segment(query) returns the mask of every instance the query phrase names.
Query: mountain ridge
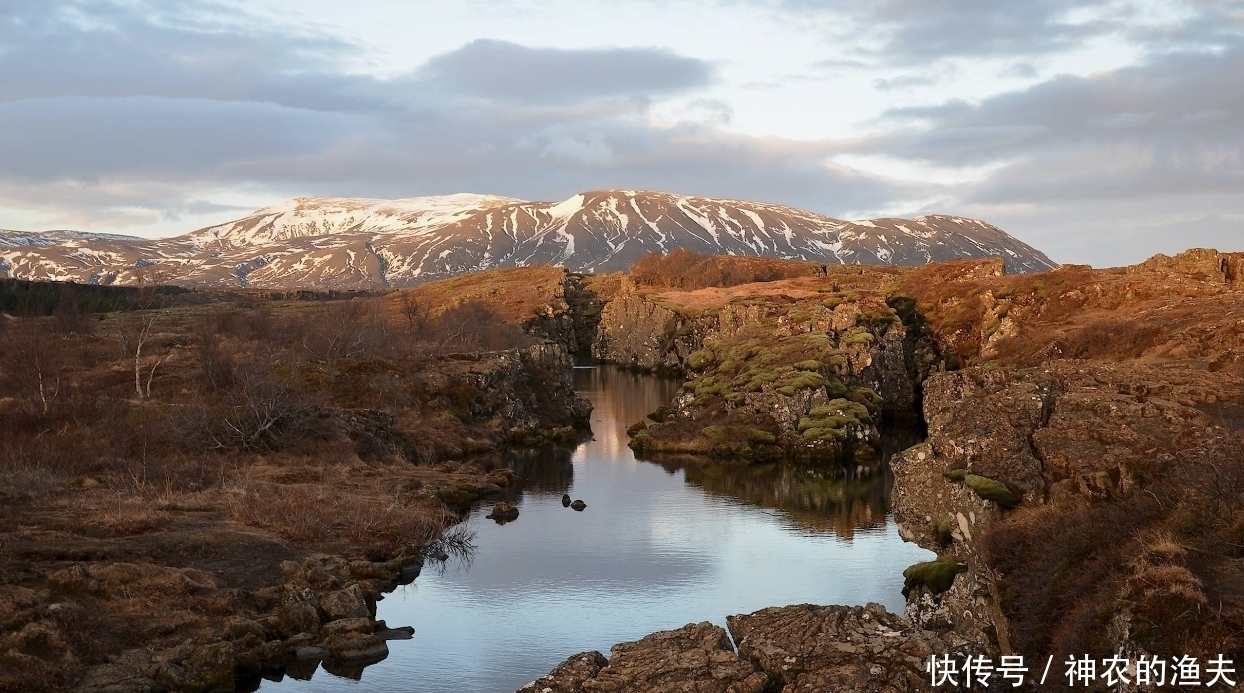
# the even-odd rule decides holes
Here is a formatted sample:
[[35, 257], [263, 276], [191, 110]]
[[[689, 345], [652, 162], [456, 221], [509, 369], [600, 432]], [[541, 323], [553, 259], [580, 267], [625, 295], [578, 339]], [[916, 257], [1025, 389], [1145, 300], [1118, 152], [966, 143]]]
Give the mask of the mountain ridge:
[[160, 240], [70, 232], [0, 232], [0, 276], [107, 284], [160, 280], [188, 286], [249, 286], [273, 288], [365, 288], [398, 287], [482, 269], [553, 263], [581, 273], [621, 271], [647, 253], [685, 248], [706, 254], [747, 255], [811, 260], [828, 264], [877, 264], [922, 265], [928, 261], [1001, 256], [1011, 272], [1041, 271], [1056, 266], [1047, 256], [984, 221], [949, 215], [845, 221], [782, 205], [634, 190], [602, 190], [579, 193], [561, 202], [530, 202], [508, 197], [470, 193], [386, 200], [366, 198], [297, 198], [263, 208], [240, 219]]

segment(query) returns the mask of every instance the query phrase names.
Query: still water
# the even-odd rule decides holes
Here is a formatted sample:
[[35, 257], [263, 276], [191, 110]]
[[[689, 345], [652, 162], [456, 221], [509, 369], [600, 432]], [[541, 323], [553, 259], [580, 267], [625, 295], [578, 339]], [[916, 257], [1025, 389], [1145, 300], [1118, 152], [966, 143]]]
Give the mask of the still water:
[[[475, 509], [468, 524], [477, 533], [471, 558], [426, 566], [421, 577], [380, 601], [378, 618], [417, 630], [412, 641], [390, 641], [390, 657], [361, 671], [338, 671], [356, 680], [320, 670], [263, 684], [263, 691], [387, 691], [407, 693], [510, 693], [577, 652], [596, 649], [608, 655], [610, 645], [706, 619], [724, 627], [726, 616], [771, 606], [804, 603], [855, 605], [874, 601], [901, 611], [902, 569], [933, 555], [900, 539], [888, 513], [889, 481], [885, 474], [827, 476], [785, 465], [708, 464], [693, 460], [637, 461], [627, 445], [626, 427], [674, 397], [678, 382], [605, 367], [576, 369], [576, 386], [593, 404], [593, 439], [573, 449], [516, 452], [510, 461], [521, 481], [509, 493], [521, 511], [518, 520], [501, 526], [484, 518], [491, 506]], [[561, 506], [563, 492], [588, 503], [583, 513]]]

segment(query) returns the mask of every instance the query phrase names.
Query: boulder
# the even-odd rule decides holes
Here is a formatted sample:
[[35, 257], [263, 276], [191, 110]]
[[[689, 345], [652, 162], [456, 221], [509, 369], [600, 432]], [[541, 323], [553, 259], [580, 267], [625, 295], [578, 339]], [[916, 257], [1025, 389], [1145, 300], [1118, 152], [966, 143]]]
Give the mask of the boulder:
[[186, 657], [177, 661], [170, 660], [162, 664], [157, 673], [157, 680], [162, 684], [174, 690], [192, 693], [216, 693], [236, 690], [237, 655], [233, 643], [227, 642], [220, 642], [215, 644], [198, 646]]
[[863, 607], [805, 605], [765, 609], [748, 615], [729, 616], [727, 622], [741, 657], [753, 663], [774, 681], [773, 691], [832, 691], [836, 693], [861, 693], [930, 690], [924, 668], [930, 655], [947, 653], [947, 645], [935, 635], [915, 628], [907, 621], [876, 604]]
[[503, 524], [517, 519], [519, 515], [519, 511], [517, 507], [510, 503], [502, 501], [495, 504], [491, 513], [486, 517], [493, 520], [499, 524]]
[[556, 667], [547, 675], [522, 687], [517, 693], [584, 693], [583, 684], [594, 677], [608, 664], [608, 660], [599, 652], [592, 651], [574, 655]]
[[325, 640], [323, 647], [329, 651], [329, 657], [339, 660], [347, 661], [354, 660], [365, 660], [378, 661], [386, 657], [389, 652], [386, 642], [374, 634], [353, 632], [334, 635]]
[[338, 635], [350, 633], [361, 633], [368, 634], [372, 633], [375, 627], [372, 621], [367, 618], [348, 618], [330, 622], [321, 629], [321, 633], [326, 639]]
[[369, 618], [371, 615], [366, 594], [357, 583], [343, 589], [327, 594], [320, 598], [320, 606], [329, 621], [356, 618]]
[[699, 693], [762, 693], [767, 690], [770, 679], [750, 662], [735, 653], [725, 629], [707, 622], [689, 625], [677, 630], [654, 633], [638, 641], [613, 646], [609, 663], [582, 684], [584, 693], [620, 693], [638, 691], [649, 693], [680, 693], [684, 691]]
[[574, 500], [570, 505], [571, 508], [577, 511], [581, 511], [585, 510], [587, 506], [585, 502], [581, 500]]
[[571, 497], [567, 494], [562, 495], [562, 503], [563, 507], [569, 507], [571, 504]]

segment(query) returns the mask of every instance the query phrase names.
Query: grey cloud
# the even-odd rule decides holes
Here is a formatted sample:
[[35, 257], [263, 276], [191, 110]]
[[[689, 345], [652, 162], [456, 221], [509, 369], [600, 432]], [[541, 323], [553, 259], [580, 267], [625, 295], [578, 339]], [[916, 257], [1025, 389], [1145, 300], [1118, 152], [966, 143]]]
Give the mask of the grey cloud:
[[43, 0], [10, 0], [5, 22], [0, 22], [0, 101], [67, 97], [158, 97], [260, 101], [313, 110], [375, 109], [393, 99], [377, 90], [377, 80], [340, 73], [340, 62], [359, 55], [359, 47], [334, 37], [285, 27], [280, 32], [234, 8], [206, 0], [166, 3], [93, 0], [50, 2]]
[[678, 55], [665, 50], [641, 48], [616, 48], [573, 50], [526, 47], [499, 40], [476, 40], [453, 52], [433, 58], [416, 75], [417, 80], [430, 82], [447, 90], [484, 98], [534, 103], [560, 103], [580, 101], [601, 97], [679, 92], [708, 84], [712, 76], [712, 67], [703, 61]]
[[[955, 56], [998, 56], [1011, 57], [1046, 54], [1077, 46], [1091, 37], [1124, 30], [1123, 18], [1130, 12], [1127, 4], [1110, 0], [1026, 0], [1022, 2], [1001, 2], [986, 0], [806, 0], [759, 0], [801, 14], [816, 12], [838, 16], [854, 25], [856, 50], [875, 61], [885, 63], [910, 63]], [[1068, 17], [1073, 13], [1112, 7], [1109, 20], [1073, 21]]]
[[1193, 247], [1211, 247], [1226, 251], [1244, 251], [1244, 214], [1238, 193], [1191, 192], [1162, 196], [1137, 195], [1133, 197], [1095, 200], [1091, 204], [1075, 198], [1036, 205], [968, 205], [961, 212], [986, 218], [1044, 251], [1057, 261], [1090, 264], [1100, 267], [1119, 266], [1139, 262], [1158, 253], [1172, 255]]
[[[305, 194], [393, 197], [472, 190], [551, 200], [587, 189], [619, 186], [771, 200], [825, 211], [878, 207], [897, 197], [926, 195], [927, 190], [824, 165], [830, 145], [727, 134], [707, 126], [654, 128], [642, 117], [658, 95], [692, 91], [713, 79], [711, 65], [656, 49], [537, 50], [497, 41], [476, 41], [390, 81], [348, 74], [339, 66], [357, 56], [357, 46], [310, 32], [274, 27], [205, 0], [196, 0], [169, 10], [144, 1], [47, 3], [7, 0], [13, 21], [0, 25], [0, 208], [50, 211], [84, 230], [149, 224], [214, 211], [200, 203], [204, 190], [243, 189], [268, 195]], [[719, 103], [693, 100], [692, 107], [727, 118]]]
[[1091, 199], [1215, 190], [1244, 192], [1244, 42], [1242, 38], [1232, 49], [1221, 52], [1156, 54], [1145, 64], [1087, 77], [1062, 76], [1025, 90], [994, 96], [975, 106], [956, 101], [939, 106], [899, 109], [887, 115], [894, 125], [890, 133], [855, 145], [862, 149], [951, 167], [992, 164], [1002, 167], [966, 192], [967, 200], [990, 203], [1051, 201], [1069, 198]]
[[311, 152], [365, 125], [361, 116], [326, 113], [288, 108], [268, 103], [148, 97], [112, 98], [63, 97], [0, 103], [0, 174], [27, 178], [99, 180], [117, 172], [134, 175], [210, 176], [213, 171], [237, 160], [288, 157]]

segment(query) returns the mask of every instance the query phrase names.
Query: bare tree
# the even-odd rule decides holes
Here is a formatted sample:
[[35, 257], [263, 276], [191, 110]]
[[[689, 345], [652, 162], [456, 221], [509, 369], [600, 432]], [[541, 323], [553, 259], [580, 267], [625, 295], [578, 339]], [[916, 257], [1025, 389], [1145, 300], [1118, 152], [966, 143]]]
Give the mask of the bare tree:
[[367, 339], [367, 333], [362, 305], [355, 301], [342, 301], [315, 312], [313, 319], [305, 319], [303, 326], [302, 346], [312, 357], [321, 360], [331, 360], [341, 358], [351, 358], [361, 355], [365, 350]]
[[238, 368], [235, 378], [236, 384], [233, 401], [223, 418], [223, 425], [218, 432], [212, 435], [214, 446], [220, 448], [239, 446], [247, 450], [253, 450], [266, 440], [270, 445], [278, 440], [278, 436], [293, 425], [304, 419], [313, 405], [304, 401], [288, 383], [281, 382], [270, 377], [260, 365], [252, 365]]
[[15, 318], [16, 326], [9, 341], [9, 356], [0, 367], [0, 381], [6, 384], [6, 389], [25, 393], [38, 404], [43, 414], [47, 414], [60, 395], [63, 366], [58, 340], [52, 333], [48, 321], [39, 317]]
[[427, 321], [427, 316], [425, 308], [422, 303], [419, 302], [411, 291], [402, 292], [401, 303], [401, 313], [406, 319], [408, 324], [408, 328], [411, 333], [415, 333], [425, 325]]
[[[153, 339], [154, 333], [160, 314], [156, 312], [145, 314], [137, 314], [122, 327], [119, 334], [123, 352], [133, 359], [134, 379], [136, 395], [139, 399], [150, 398], [152, 381], [157, 370], [173, 353], [172, 349], [167, 347], [152, 360], [151, 353], [157, 342]], [[142, 379], [146, 376], [145, 388]], [[144, 357], [144, 349], [148, 353]]]

